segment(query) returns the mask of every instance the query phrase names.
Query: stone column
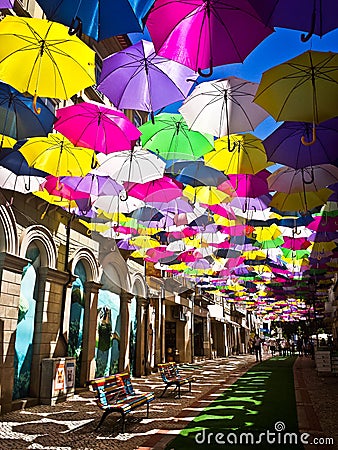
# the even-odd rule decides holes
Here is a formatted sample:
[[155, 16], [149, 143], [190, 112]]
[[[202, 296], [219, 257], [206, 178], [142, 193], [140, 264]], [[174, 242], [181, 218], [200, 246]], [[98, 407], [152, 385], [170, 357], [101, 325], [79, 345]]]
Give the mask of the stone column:
[[0, 292], [1, 296], [0, 313], [0, 413], [2, 414], [11, 411], [13, 386], [14, 384], [14, 361], [16, 329], [17, 325], [18, 317], [20, 293], [22, 272], [29, 260], [10, 254], [0, 253]]
[[95, 358], [97, 323], [98, 295], [99, 290], [102, 286], [102, 284], [91, 281], [84, 283], [85, 292], [84, 290], [84, 320], [83, 329], [82, 352], [82, 357], [80, 375], [80, 385], [83, 386], [85, 382], [95, 377], [96, 363]]
[[133, 295], [122, 289], [120, 296], [120, 310], [121, 320], [120, 343], [119, 366], [119, 372], [129, 371], [130, 367], [129, 354], [130, 328], [130, 305]]
[[154, 334], [155, 356], [155, 365], [165, 362], [165, 304], [165, 300], [164, 295], [154, 299], [153, 300], [156, 306], [155, 313], [155, 327]]
[[147, 316], [148, 308], [149, 301], [143, 297], [137, 296], [137, 308], [136, 312], [137, 318], [137, 323], [136, 346], [136, 359], [135, 376], [139, 377], [146, 374], [147, 359], [146, 346], [148, 350], [148, 346], [145, 338], [146, 333], [146, 329], [149, 325]]

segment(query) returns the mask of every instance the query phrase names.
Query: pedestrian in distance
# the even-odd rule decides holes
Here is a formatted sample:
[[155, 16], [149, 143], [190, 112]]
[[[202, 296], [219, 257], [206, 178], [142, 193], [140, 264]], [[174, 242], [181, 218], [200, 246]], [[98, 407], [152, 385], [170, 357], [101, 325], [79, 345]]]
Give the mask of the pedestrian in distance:
[[256, 334], [254, 338], [254, 347], [256, 359], [256, 362], [260, 361], [261, 363], [262, 359], [262, 341], [258, 334]]

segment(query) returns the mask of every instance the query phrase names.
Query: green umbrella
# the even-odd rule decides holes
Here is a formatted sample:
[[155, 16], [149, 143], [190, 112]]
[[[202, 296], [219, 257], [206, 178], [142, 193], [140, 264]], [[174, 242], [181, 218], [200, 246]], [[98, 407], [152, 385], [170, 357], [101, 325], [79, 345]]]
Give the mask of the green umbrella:
[[189, 130], [183, 118], [180, 114], [173, 114], [163, 113], [155, 116], [154, 122], [150, 121], [140, 126], [139, 129], [142, 133], [141, 139], [143, 147], [148, 149], [154, 152], [166, 160], [174, 160], [178, 159], [187, 160], [196, 160], [213, 149], [214, 145], [214, 141], [213, 136], [207, 134], [203, 134], [196, 131]]

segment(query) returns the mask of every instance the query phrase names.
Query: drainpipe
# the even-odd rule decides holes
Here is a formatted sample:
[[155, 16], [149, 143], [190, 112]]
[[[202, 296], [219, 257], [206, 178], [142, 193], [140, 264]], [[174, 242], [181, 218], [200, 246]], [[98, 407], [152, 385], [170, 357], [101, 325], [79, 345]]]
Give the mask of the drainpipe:
[[63, 353], [65, 354], [59, 356], [64, 356], [67, 352], [68, 342], [64, 335], [64, 321], [65, 311], [67, 292], [68, 287], [73, 277], [72, 273], [68, 266], [69, 259], [70, 241], [71, 223], [74, 217], [73, 215], [67, 220], [66, 231], [66, 241], [65, 252], [64, 271], [68, 273], [68, 277], [67, 280], [63, 286], [61, 304], [60, 324], [59, 329], [60, 329], [59, 336], [60, 342], [63, 347]]

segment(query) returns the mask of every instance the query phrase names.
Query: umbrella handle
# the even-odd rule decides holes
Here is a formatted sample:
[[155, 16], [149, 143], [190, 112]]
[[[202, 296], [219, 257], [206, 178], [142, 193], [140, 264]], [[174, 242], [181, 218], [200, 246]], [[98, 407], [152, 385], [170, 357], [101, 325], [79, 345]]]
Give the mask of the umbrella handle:
[[33, 102], [32, 103], [34, 111], [36, 114], [40, 114], [41, 112], [41, 108], [39, 107], [37, 107], [37, 95], [36, 92], [33, 98]]
[[314, 2], [313, 5], [312, 17], [311, 22], [311, 27], [308, 33], [306, 34], [302, 33], [301, 36], [301, 41], [304, 43], [308, 41], [313, 35], [315, 27], [316, 17], [316, 2]]
[[120, 200], [123, 201], [127, 201], [129, 196], [127, 191], [125, 189], [124, 194], [122, 190], [119, 196]]
[[209, 71], [205, 73], [202, 72], [202, 69], [198, 68], [198, 74], [202, 77], [207, 78], [211, 76], [212, 76], [213, 72], [213, 63], [211, 59], [209, 62]]
[[95, 158], [95, 154], [93, 154], [91, 162], [91, 169], [96, 169], [98, 166], [98, 162]]
[[305, 140], [305, 136], [302, 136], [301, 139], [301, 143], [306, 146], [310, 146], [314, 144], [316, 141], [316, 131], [315, 124], [313, 124], [312, 133], [312, 140], [308, 142], [308, 141]]
[[80, 38], [82, 34], [82, 21], [77, 15], [76, 17], [72, 19], [68, 32], [69, 36], [76, 35]]
[[304, 170], [302, 168], [302, 180], [304, 184], [308, 184], [308, 185], [313, 183], [314, 181], [314, 172], [312, 167], [311, 166], [311, 171], [310, 178], [309, 180], [305, 180], [304, 174]]

